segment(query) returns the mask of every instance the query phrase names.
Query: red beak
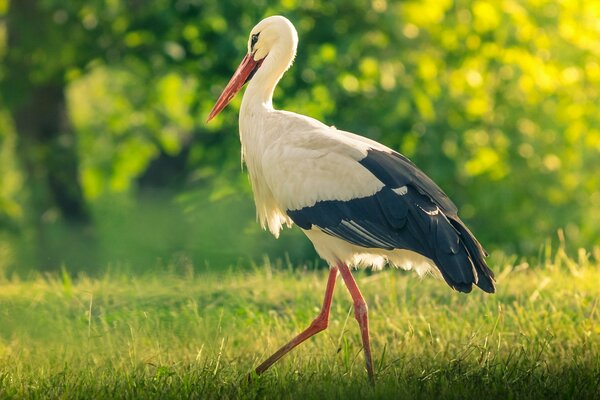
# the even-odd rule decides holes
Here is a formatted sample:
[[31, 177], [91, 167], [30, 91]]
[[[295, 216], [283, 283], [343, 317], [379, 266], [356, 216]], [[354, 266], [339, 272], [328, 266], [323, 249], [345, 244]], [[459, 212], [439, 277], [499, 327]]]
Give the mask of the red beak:
[[221, 112], [235, 96], [261, 65], [264, 58], [255, 62], [252, 54], [247, 54], [243, 59], [227, 85], [221, 94], [210, 113], [207, 119], [208, 122]]

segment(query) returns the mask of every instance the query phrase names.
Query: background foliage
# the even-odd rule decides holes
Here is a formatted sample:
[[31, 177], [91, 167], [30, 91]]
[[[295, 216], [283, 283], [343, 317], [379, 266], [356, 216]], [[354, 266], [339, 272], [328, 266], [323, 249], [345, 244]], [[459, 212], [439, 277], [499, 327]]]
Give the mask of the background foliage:
[[421, 1], [389, 2], [384, 0], [266, 1], [159, 0], [151, 2], [115, 0], [60, 1], [0, 0], [0, 269], [57, 268], [62, 265], [90, 271], [108, 264], [145, 268], [174, 260], [176, 265], [225, 265], [270, 254], [276, 258], [287, 254], [296, 261], [316, 258], [308, 242], [292, 230], [276, 242], [256, 227], [248, 182], [240, 171], [237, 120], [240, 97], [210, 125], [204, 123], [211, 106], [244, 53], [249, 30], [264, 16], [281, 13], [293, 21], [300, 34], [298, 58], [276, 91], [275, 106], [313, 116], [337, 127], [370, 136], [408, 155], [446, 190], [459, 206], [461, 214], [488, 248], [533, 255], [557, 229], [564, 229], [570, 246], [594, 247], [600, 232], [600, 114], [600, 6], [597, 2], [528, 0], [478, 1]]

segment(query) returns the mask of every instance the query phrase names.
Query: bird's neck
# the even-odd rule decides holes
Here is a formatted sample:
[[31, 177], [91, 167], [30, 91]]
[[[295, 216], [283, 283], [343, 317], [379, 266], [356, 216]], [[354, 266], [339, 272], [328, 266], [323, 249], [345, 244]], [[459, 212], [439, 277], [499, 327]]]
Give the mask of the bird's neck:
[[272, 49], [254, 76], [249, 82], [243, 97], [241, 109], [241, 113], [255, 113], [263, 110], [268, 111], [273, 109], [272, 100], [274, 91], [278, 83], [287, 69], [291, 66], [295, 53], [295, 46], [288, 48], [281, 46], [281, 47]]
[[242, 160], [246, 162], [250, 176], [257, 174], [254, 170], [260, 159], [262, 152], [267, 146], [267, 142], [271, 139], [267, 133], [270, 129], [268, 116], [273, 110], [272, 100], [275, 87], [287, 69], [291, 66], [296, 50], [295, 41], [290, 44], [276, 47], [271, 50], [249, 83], [244, 94], [239, 115], [240, 138], [242, 146]]

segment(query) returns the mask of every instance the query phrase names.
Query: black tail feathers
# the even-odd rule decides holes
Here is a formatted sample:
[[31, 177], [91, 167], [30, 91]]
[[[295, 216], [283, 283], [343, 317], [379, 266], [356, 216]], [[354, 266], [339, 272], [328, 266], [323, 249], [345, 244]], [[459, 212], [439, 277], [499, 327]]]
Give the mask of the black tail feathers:
[[488, 293], [495, 293], [496, 289], [495, 284], [494, 273], [487, 265], [485, 261], [487, 254], [481, 245], [468, 228], [459, 220], [449, 219], [454, 227], [460, 233], [460, 241], [465, 247], [473, 264], [476, 274], [475, 281], [474, 283], [482, 290]]

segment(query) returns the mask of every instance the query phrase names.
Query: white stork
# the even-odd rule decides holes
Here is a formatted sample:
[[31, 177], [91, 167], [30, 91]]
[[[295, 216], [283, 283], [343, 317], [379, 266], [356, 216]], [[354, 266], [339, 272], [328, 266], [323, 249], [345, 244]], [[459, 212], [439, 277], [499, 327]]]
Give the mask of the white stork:
[[294, 59], [298, 41], [297, 32], [289, 20], [281, 16], [271, 16], [258, 23], [251, 31], [246, 55], [209, 114], [208, 121], [215, 117], [248, 81], [248, 86], [243, 97], [239, 117], [242, 158], [247, 167], [254, 194], [258, 218], [263, 228], [268, 228], [276, 238], [283, 226], [298, 225], [312, 242], [317, 252], [331, 266], [321, 312], [309, 326], [255, 369], [259, 375], [296, 346], [327, 327], [334, 286], [339, 271], [353, 299], [356, 318], [360, 326], [367, 371], [370, 379], [374, 378], [369, 336], [367, 306], [350, 271], [350, 267], [365, 266], [380, 268], [387, 263], [406, 269], [414, 269], [420, 274], [431, 272], [442, 276], [449, 286], [461, 292], [470, 292], [473, 284], [489, 294], [495, 291], [494, 274], [486, 265], [484, 249], [458, 216], [456, 207], [440, 188], [408, 159], [392, 149], [364, 137], [328, 126], [310, 117], [272, 108], [272, 98], [275, 87]]

